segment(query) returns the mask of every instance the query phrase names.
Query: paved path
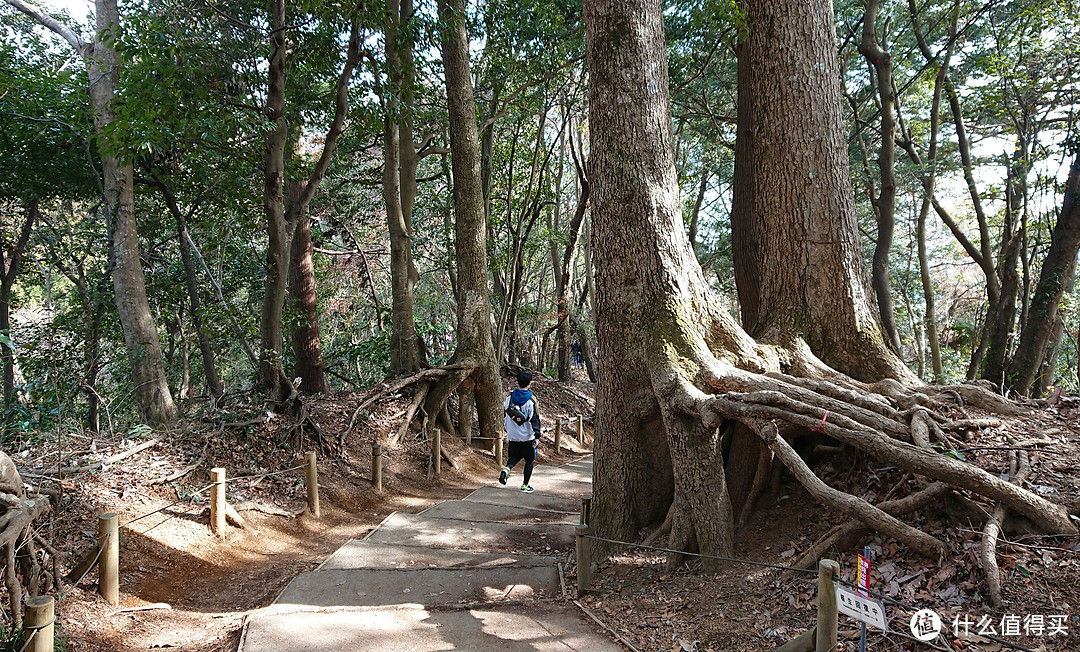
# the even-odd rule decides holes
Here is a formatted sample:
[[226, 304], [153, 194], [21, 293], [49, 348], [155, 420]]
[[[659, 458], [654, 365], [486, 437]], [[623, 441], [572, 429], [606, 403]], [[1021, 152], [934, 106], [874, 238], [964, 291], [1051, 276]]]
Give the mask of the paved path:
[[249, 619], [238, 652], [437, 652], [456, 650], [475, 652], [619, 652], [622, 648], [611, 641], [564, 596], [562, 568], [572, 543], [582, 495], [591, 492], [591, 457], [560, 467], [537, 466], [532, 479], [535, 494], [520, 493], [520, 467], [507, 485], [483, 486], [462, 500], [439, 503], [418, 514], [393, 513], [364, 539], [348, 541], [316, 570], [298, 575], [271, 606]]

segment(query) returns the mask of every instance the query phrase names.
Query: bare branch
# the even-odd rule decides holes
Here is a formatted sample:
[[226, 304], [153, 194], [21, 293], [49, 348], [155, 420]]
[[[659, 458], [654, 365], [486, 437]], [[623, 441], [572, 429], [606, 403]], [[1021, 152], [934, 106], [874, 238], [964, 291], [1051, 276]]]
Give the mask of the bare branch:
[[44, 9], [33, 4], [28, 3], [23, 0], [5, 0], [8, 4], [66, 40], [76, 51], [81, 57], [86, 57], [88, 52], [88, 46], [81, 37], [68, 27], [48, 14]]

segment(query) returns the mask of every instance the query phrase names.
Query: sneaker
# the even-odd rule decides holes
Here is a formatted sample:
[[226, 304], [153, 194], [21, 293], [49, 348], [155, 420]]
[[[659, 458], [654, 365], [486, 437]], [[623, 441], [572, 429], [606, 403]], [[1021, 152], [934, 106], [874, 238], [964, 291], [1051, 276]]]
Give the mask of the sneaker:
[[511, 469], [504, 467], [501, 471], [499, 477], [499, 482], [504, 485], [507, 483], [508, 476]]
[[527, 484], [523, 484], [520, 489], [522, 493], [532, 493], [534, 490], [531, 486]]

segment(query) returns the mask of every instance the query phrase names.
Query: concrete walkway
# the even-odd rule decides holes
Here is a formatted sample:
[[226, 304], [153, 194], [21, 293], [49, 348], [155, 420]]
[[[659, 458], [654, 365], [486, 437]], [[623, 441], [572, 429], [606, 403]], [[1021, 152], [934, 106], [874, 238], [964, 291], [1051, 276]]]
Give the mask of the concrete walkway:
[[568, 600], [573, 587], [563, 588], [562, 567], [572, 546], [583, 494], [590, 493], [592, 469], [591, 457], [560, 467], [536, 466], [531, 483], [536, 493], [520, 493], [520, 466], [507, 485], [482, 486], [463, 500], [439, 503], [418, 514], [393, 513], [364, 539], [348, 541], [316, 570], [296, 576], [274, 603], [248, 621], [238, 652], [437, 652], [456, 650], [475, 652], [619, 652], [622, 648], [610, 640]]

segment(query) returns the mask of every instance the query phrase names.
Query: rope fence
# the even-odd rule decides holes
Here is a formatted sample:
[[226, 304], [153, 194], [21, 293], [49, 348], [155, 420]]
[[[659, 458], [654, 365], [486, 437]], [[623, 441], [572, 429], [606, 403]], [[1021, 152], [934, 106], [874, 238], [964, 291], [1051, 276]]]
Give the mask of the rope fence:
[[[99, 571], [98, 591], [107, 602], [114, 606], [119, 605], [119, 527], [128, 528], [138, 522], [189, 501], [211, 490], [210, 519], [211, 529], [220, 536], [224, 536], [224, 525], [227, 515], [242, 523], [242, 519], [226, 504], [224, 487], [229, 483], [278, 476], [304, 469], [308, 510], [317, 519], [320, 515], [318, 489], [317, 458], [314, 451], [305, 453], [304, 463], [275, 471], [226, 478], [224, 468], [211, 469], [212, 482], [168, 504], [127, 520], [120, 526], [118, 514], [106, 513], [99, 515], [99, 536], [92, 558], [88, 554], [72, 572], [82, 571], [69, 590], [58, 595], [56, 599], [48, 595], [31, 598], [26, 604], [26, 621], [22, 631], [25, 638], [19, 652], [30, 650], [52, 650], [53, 628], [55, 621], [55, 608], [72, 594], [72, 590], [80, 584], [95, 567]], [[142, 534], [179, 515], [170, 513], [164, 520], [139, 533]], [[42, 631], [49, 641], [36, 641]]]

